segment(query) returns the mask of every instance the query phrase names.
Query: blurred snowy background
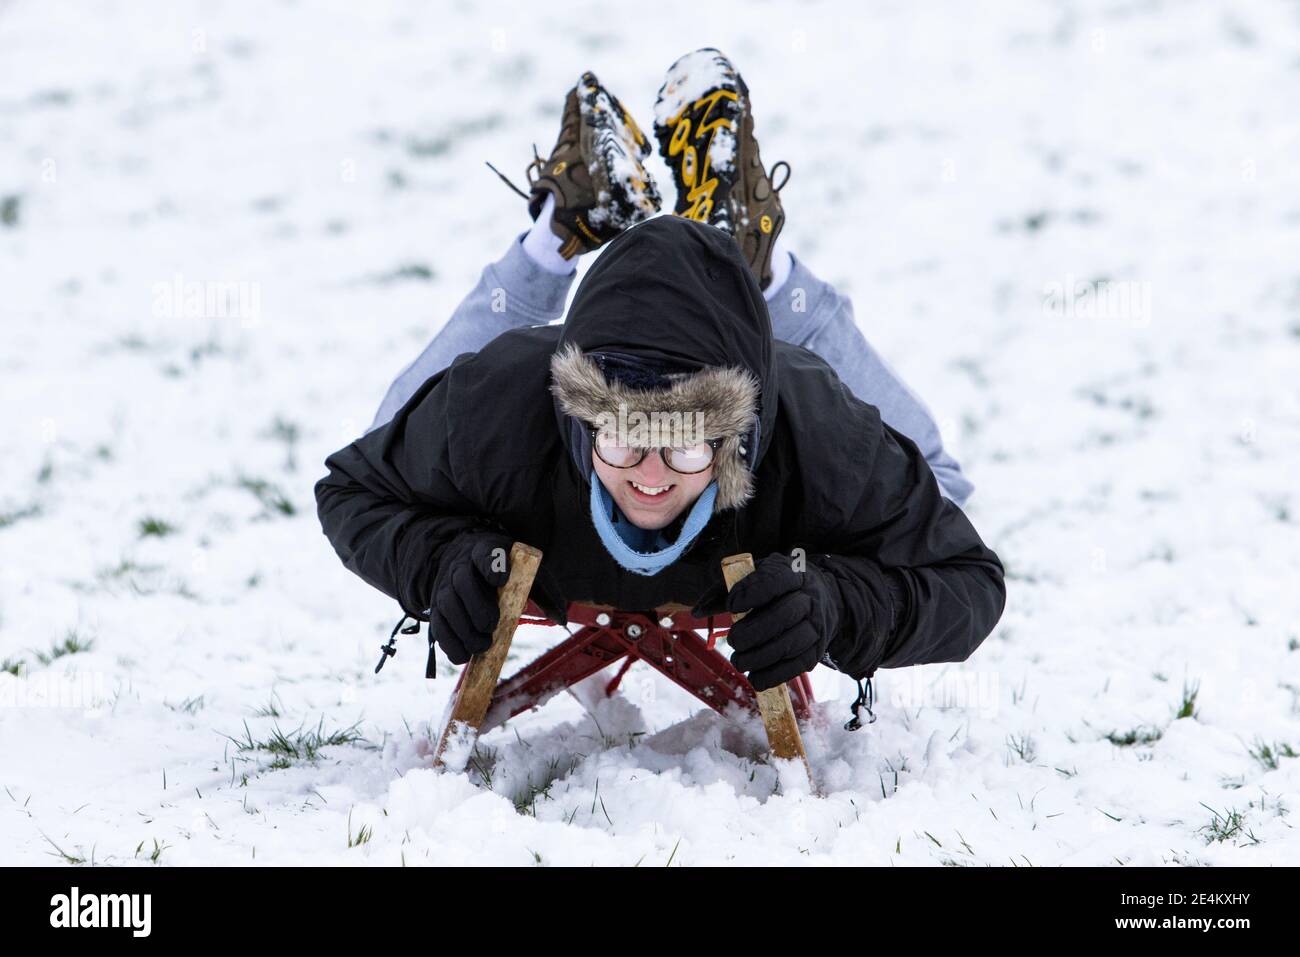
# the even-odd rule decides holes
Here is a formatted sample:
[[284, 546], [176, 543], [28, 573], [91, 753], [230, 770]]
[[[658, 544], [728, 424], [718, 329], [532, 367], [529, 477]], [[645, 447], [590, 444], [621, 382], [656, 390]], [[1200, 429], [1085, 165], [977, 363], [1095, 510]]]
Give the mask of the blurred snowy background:
[[[0, 20], [0, 462], [0, 863], [505, 863], [1274, 864], [1297, 860], [1300, 752], [1300, 6], [1294, 2], [750, 3], [573, 4], [7, 1]], [[773, 793], [773, 775], [691, 700], [638, 668], [593, 719], [568, 695], [488, 736], [484, 773], [455, 778], [428, 771], [424, 738], [454, 679], [423, 680], [423, 639], [409, 639], [379, 677], [369, 673], [398, 609], [343, 570], [318, 529], [311, 490], [325, 456], [365, 428], [390, 378], [433, 334], [478, 274], [528, 222], [522, 203], [482, 166], [486, 158], [513, 175], [554, 140], [563, 94], [590, 67], [646, 125], [664, 68], [702, 44], [726, 50], [749, 82], [764, 159], [791, 162], [787, 232], [797, 253], [854, 299], [861, 328], [930, 404], [977, 489], [968, 514], [1008, 565], [1010, 596], [1003, 622], [969, 663], [881, 674], [879, 722], [854, 736], [838, 730], [852, 692], [829, 673], [816, 679], [831, 722], [808, 741], [828, 797]], [[557, 636], [523, 629], [509, 671]], [[231, 293], [224, 315], [202, 296]]]

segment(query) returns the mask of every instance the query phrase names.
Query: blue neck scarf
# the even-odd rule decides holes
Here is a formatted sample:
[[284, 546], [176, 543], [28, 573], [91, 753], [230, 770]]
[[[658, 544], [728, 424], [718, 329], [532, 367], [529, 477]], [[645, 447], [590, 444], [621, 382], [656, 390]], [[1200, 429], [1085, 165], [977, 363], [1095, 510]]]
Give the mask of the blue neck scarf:
[[660, 530], [646, 530], [636, 527], [620, 513], [616, 523], [610, 518], [615, 506], [611, 496], [593, 470], [591, 477], [590, 507], [595, 528], [606, 549], [622, 568], [637, 574], [651, 577], [678, 559], [705, 527], [712, 515], [717, 492], [717, 482], [711, 482], [692, 507], [675, 542], [669, 544]]

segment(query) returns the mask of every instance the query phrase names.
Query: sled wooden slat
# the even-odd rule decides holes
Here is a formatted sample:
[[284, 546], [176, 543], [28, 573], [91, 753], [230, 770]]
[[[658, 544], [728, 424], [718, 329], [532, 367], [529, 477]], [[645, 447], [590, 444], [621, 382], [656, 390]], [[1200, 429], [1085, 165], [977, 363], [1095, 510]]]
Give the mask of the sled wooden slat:
[[442, 764], [444, 752], [452, 739], [461, 734], [475, 735], [483, 724], [522, 613], [528, 601], [530, 591], [542, 557], [542, 551], [516, 541], [512, 546], [509, 558], [509, 580], [498, 591], [500, 617], [488, 650], [472, 657], [466, 666], [449, 707], [446, 722], [440, 733], [434, 757], [435, 767]]
[[[785, 759], [800, 759], [811, 783], [815, 783], [813, 777], [786, 685], [782, 684], [776, 687], [757, 692], [757, 701], [772, 755]], [[729, 591], [742, 579], [754, 571], [754, 563], [751, 553], [740, 553], [722, 559], [722, 569], [726, 585]], [[744, 613], [736, 613], [732, 615], [733, 622], [744, 618]]]

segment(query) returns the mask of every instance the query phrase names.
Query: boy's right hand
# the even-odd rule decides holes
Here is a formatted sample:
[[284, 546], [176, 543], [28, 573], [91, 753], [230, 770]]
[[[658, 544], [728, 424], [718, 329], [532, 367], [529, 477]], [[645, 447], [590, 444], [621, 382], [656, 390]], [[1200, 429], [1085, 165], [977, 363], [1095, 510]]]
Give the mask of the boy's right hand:
[[[464, 665], [473, 655], [487, 652], [500, 617], [498, 590], [509, 578], [509, 556], [513, 542], [509, 537], [493, 532], [463, 532], [445, 546], [441, 555], [428, 613], [430, 634], [453, 664]], [[534, 580], [535, 599], [546, 615], [561, 624], [568, 624], [564, 612], [566, 606], [551, 575], [543, 566]]]

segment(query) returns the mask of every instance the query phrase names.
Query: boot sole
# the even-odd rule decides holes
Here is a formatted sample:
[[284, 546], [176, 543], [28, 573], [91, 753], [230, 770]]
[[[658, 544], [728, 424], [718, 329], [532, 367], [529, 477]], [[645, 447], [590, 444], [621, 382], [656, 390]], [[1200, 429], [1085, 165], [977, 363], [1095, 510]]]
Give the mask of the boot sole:
[[656, 185], [641, 161], [650, 154], [649, 142], [635, 121], [616, 98], [597, 82], [592, 74], [585, 74], [579, 97], [579, 105], [582, 117], [581, 149], [598, 203], [588, 215], [592, 228], [621, 230], [642, 221], [658, 211], [661, 201]]
[[746, 108], [744, 85], [733, 65], [718, 50], [704, 49], [685, 55], [669, 67], [655, 104], [655, 131], [662, 156], [672, 171], [677, 188], [676, 215], [717, 226], [734, 235], [737, 223], [729, 195], [739, 176], [739, 135]]

